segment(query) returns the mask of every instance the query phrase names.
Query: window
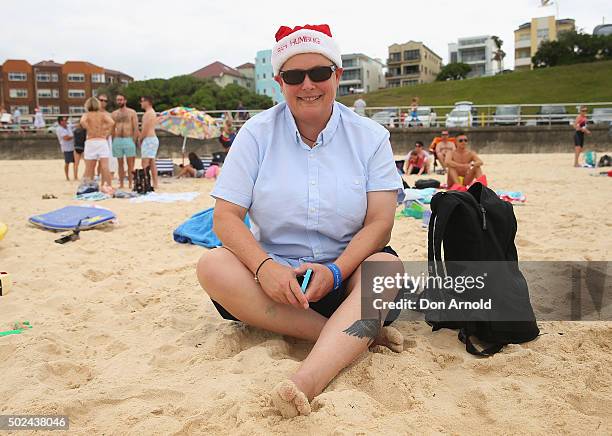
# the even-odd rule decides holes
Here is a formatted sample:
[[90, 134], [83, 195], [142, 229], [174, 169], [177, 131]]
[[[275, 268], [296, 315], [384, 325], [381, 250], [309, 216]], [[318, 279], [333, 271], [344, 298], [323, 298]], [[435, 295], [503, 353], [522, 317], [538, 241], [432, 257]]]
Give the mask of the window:
[[401, 53], [399, 52], [395, 53], [390, 53], [389, 56], [389, 61], [394, 62], [401, 61]]
[[91, 77], [92, 83], [105, 83], [105, 74], [95, 73], [94, 75], [93, 73]]
[[405, 80], [407, 81], [402, 81], [402, 86], [414, 86], [419, 84], [419, 80]]
[[81, 106], [69, 106], [69, 114], [81, 114], [85, 113], [85, 108]]
[[42, 72], [44, 73], [37, 73], [36, 78], [37, 82], [58, 82], [58, 74], [56, 73]]
[[85, 90], [79, 89], [69, 89], [68, 92], [68, 98], [85, 98]]
[[419, 66], [417, 65], [413, 65], [409, 66], [404, 66], [403, 69], [403, 75], [408, 75], [419, 74]]
[[59, 98], [59, 90], [55, 89], [37, 89], [37, 94], [39, 98]]
[[263, 90], [263, 94], [266, 95], [267, 95], [267, 89], [264, 88]]
[[348, 67], [357, 66], [357, 64], [356, 59], [346, 59], [348, 60], [343, 60], [343, 67]]
[[545, 29], [538, 29], [537, 32], [537, 39], [540, 40], [547, 40], [549, 35], [549, 32], [547, 28]]
[[67, 75], [67, 80], [70, 82], [84, 82], [85, 80], [85, 75], [81, 73], [72, 73]]
[[8, 80], [11, 81], [26, 81], [27, 79], [27, 73], [19, 72], [9, 72], [8, 75]]
[[25, 105], [19, 105], [15, 106], [11, 106], [10, 108], [12, 114], [17, 108], [21, 113], [21, 115], [25, 115], [29, 114], [29, 106]]
[[263, 73], [263, 79], [266, 79], [266, 73]]
[[59, 114], [60, 112], [60, 107], [58, 106], [40, 106], [41, 112], [46, 115]]
[[126, 84], [130, 83], [129, 82], [129, 80], [127, 79], [120, 79], [120, 82], [125, 85]]
[[404, 60], [408, 61], [409, 60], [418, 60], [420, 57], [420, 51], [419, 49], [416, 49], [412, 50], [405, 50], [404, 53]]
[[266, 63], [266, 59], [264, 56], [262, 59], [262, 63]]
[[114, 77], [110, 76], [107, 78], [108, 82], [109, 83], [114, 83]]
[[10, 89], [9, 92], [9, 97], [12, 98], [26, 98], [28, 97], [28, 93], [27, 89]]

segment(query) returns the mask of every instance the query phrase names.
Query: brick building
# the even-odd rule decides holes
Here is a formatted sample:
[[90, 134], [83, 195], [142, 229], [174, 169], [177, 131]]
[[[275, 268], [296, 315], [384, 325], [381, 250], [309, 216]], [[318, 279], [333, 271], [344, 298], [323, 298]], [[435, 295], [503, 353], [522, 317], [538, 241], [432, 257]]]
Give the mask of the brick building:
[[40, 107], [43, 113], [48, 115], [59, 114], [78, 114], [84, 111], [83, 106], [87, 98], [95, 95], [98, 88], [114, 83], [126, 84], [134, 81], [132, 77], [122, 72], [103, 68], [88, 62], [80, 61], [68, 61], [62, 65], [51, 60], [38, 62], [32, 66], [27, 60], [6, 60], [0, 67], [0, 104], [7, 110], [12, 112], [18, 107], [23, 115], [33, 114], [36, 106]]

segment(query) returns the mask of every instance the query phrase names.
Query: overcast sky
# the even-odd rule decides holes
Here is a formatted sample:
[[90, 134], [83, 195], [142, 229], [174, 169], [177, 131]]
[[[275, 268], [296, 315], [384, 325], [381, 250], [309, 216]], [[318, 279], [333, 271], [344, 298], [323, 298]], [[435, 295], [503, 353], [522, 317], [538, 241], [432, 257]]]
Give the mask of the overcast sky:
[[[25, 59], [32, 63], [49, 58], [61, 63], [67, 60], [85, 60], [107, 68], [120, 70], [138, 79], [160, 77], [164, 78], [190, 73], [216, 60], [232, 66], [253, 61], [257, 50], [272, 48], [275, 31], [280, 25], [329, 24], [343, 53], [360, 52], [386, 60], [389, 45], [414, 40], [423, 42], [447, 61], [449, 43], [460, 37], [483, 35], [499, 35], [503, 40], [506, 53], [506, 68], [513, 68], [513, 30], [533, 17], [555, 15], [556, 7], [539, 7], [540, 0], [444, 0], [404, 1], [358, 0], [347, 1], [311, 0], [259, 0], [198, 1], [192, 0], [102, 0], [97, 2], [69, 0], [2, 1], [0, 23], [2, 42], [0, 46], [0, 63], [7, 59]], [[607, 23], [612, 22], [612, 0], [560, 0], [559, 18], [574, 18], [578, 28], [590, 33], [605, 18]]]

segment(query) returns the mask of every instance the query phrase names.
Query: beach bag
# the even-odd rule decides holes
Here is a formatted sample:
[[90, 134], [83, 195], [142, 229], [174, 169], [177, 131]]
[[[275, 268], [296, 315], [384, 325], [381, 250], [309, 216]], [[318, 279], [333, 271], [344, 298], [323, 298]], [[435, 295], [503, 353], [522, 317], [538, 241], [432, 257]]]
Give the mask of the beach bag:
[[145, 194], [154, 190], [151, 184], [150, 166], [145, 169], [137, 169], [133, 172], [134, 178], [134, 186], [133, 191], [141, 194]]
[[612, 159], [609, 155], [605, 155], [601, 157], [598, 163], [598, 167], [605, 167], [612, 166]]
[[417, 189], [434, 188], [438, 189], [440, 187], [440, 183], [438, 180], [432, 179], [420, 179], [415, 182], [415, 188]]
[[585, 163], [590, 166], [593, 167], [595, 167], [596, 163], [596, 153], [593, 151], [588, 151], [586, 152], [585, 153]]
[[[518, 267], [518, 258], [514, 239], [518, 228], [512, 205], [498, 198], [495, 192], [480, 183], [474, 183], [467, 192], [451, 191], [438, 193], [432, 197], [428, 237], [429, 275], [451, 277], [461, 274], [469, 276], [470, 268], [479, 269], [484, 262], [496, 265], [495, 273], [487, 276], [484, 294], [490, 296], [497, 307], [502, 309], [509, 320], [501, 320], [494, 311], [479, 310], [474, 312], [462, 311], [463, 317], [455, 312], [451, 318], [441, 311], [425, 311], [425, 319], [434, 331], [444, 328], [459, 329], [458, 338], [465, 344], [467, 352], [480, 356], [489, 356], [498, 352], [507, 344], [531, 341], [540, 334], [529, 298], [528, 285]], [[475, 298], [473, 293], [446, 291], [434, 287], [426, 288], [421, 295], [425, 298], [446, 301], [450, 298], [468, 299]], [[474, 338], [489, 345], [479, 350], [474, 343]]]

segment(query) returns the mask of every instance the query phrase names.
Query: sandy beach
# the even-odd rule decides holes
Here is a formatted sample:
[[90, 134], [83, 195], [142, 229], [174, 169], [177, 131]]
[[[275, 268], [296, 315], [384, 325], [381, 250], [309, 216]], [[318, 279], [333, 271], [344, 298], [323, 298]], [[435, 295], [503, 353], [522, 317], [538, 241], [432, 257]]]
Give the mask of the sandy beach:
[[[502, 353], [485, 360], [468, 355], [454, 331], [433, 332], [424, 322], [396, 322], [405, 339], [405, 352], [367, 353], [339, 375], [313, 403], [313, 414], [286, 420], [272, 407], [269, 391], [296, 368], [309, 351], [311, 344], [222, 320], [196, 281], [195, 264], [205, 248], [174, 243], [171, 231], [195, 212], [214, 205], [209, 193], [214, 182], [200, 179], [161, 180], [160, 192], [201, 192], [192, 202], [134, 204], [122, 198], [95, 203], [117, 213], [117, 223], [81, 233], [81, 239], [62, 246], [53, 242], [59, 235], [30, 225], [27, 217], [69, 205], [85, 204], [72, 198], [78, 183], [63, 181], [62, 162], [58, 161], [0, 161], [0, 220], [10, 225], [8, 234], [0, 243], [0, 271], [9, 271], [14, 283], [10, 293], [0, 298], [0, 330], [9, 330], [13, 322], [28, 320], [34, 328], [23, 333], [0, 338], [0, 414], [67, 414], [70, 419], [70, 431], [76, 434], [337, 434], [470, 434], [477, 433], [509, 434], [612, 434], [612, 322], [542, 322], [542, 336], [528, 344], [507, 346]], [[524, 192], [528, 202], [514, 208], [519, 223], [516, 243], [521, 260], [611, 260], [612, 178], [590, 176], [593, 170], [572, 168], [572, 154], [565, 154], [483, 155], [485, 173], [492, 188]], [[396, 220], [391, 243], [403, 260], [426, 260], [428, 235], [418, 220], [404, 218]], [[42, 200], [42, 194], [54, 194], [58, 199]]]

